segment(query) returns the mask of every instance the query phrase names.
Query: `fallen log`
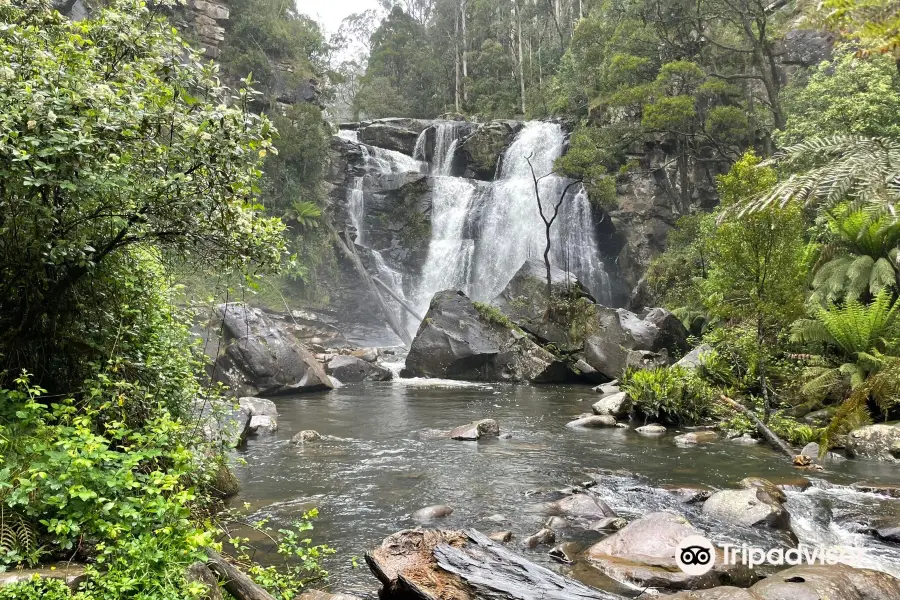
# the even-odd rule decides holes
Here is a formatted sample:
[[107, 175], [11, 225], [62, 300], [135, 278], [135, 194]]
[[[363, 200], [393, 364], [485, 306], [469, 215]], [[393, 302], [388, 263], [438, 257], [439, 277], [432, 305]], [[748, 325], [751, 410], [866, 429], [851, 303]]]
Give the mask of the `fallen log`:
[[208, 558], [207, 565], [222, 583], [226, 591], [237, 600], [276, 600], [275, 598], [254, 582], [244, 573], [229, 563], [217, 552], [207, 549], [206, 553]]
[[422, 600], [621, 600], [622, 596], [589, 587], [531, 562], [474, 529], [464, 531], [428, 530], [407, 530], [396, 533], [385, 539], [379, 547], [367, 553], [365, 559], [373, 573], [383, 583], [382, 598], [414, 598]]
[[789, 458], [793, 460], [796, 454], [786, 442], [785, 442], [759, 419], [753, 412], [737, 402], [724, 395], [720, 395], [721, 400], [750, 419], [755, 425], [758, 433], [762, 437], [774, 448]]

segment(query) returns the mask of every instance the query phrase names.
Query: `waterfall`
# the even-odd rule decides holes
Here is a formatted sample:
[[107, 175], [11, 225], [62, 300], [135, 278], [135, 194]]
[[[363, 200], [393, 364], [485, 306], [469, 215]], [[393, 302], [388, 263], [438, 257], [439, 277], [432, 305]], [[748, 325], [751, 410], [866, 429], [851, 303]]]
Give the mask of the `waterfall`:
[[417, 161], [426, 161], [426, 144], [429, 131], [434, 130], [435, 142], [431, 164], [431, 174], [436, 175], [448, 175], [452, 167], [453, 159], [460, 135], [463, 130], [462, 123], [455, 121], [441, 121], [423, 130], [417, 138], [412, 157]]
[[[453, 142], [445, 142], [447, 150], [439, 159], [437, 140], [433, 165], [438, 167], [433, 196], [432, 217], [432, 233], [428, 255], [416, 293], [416, 304], [426, 308], [434, 292], [451, 288], [460, 289], [476, 300], [490, 302], [501, 292], [526, 260], [543, 258], [545, 227], [539, 214], [532, 173], [539, 179], [538, 187], [544, 214], [549, 216], [570, 180], [552, 174], [554, 161], [561, 155], [566, 136], [558, 124], [529, 121], [503, 155], [498, 179], [480, 189], [474, 181], [449, 176]], [[598, 301], [609, 303], [611, 294], [608, 277], [600, 260], [590, 203], [581, 185], [571, 188], [551, 229], [551, 260], [554, 266], [573, 272]]]
[[355, 243], [361, 246], [365, 245], [364, 239], [363, 222], [365, 211], [365, 202], [364, 189], [365, 177], [355, 177], [353, 187], [349, 189], [348, 193], [349, 215], [352, 223], [356, 230], [356, 234]]

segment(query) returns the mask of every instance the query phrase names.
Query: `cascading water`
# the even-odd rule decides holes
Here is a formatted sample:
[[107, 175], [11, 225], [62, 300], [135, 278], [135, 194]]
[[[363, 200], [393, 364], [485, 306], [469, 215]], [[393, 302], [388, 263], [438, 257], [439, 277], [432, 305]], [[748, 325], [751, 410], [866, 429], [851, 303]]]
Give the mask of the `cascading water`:
[[[529, 121], [504, 154], [498, 180], [480, 187], [471, 180], [448, 176], [452, 162], [451, 142], [446, 144], [448, 152], [440, 154], [438, 150], [443, 144], [436, 144], [434, 165], [438, 167], [433, 197], [432, 234], [428, 256], [416, 294], [417, 306], [425, 308], [434, 292], [451, 288], [461, 289], [475, 300], [490, 301], [500, 293], [528, 258], [543, 259], [545, 227], [538, 210], [533, 175], [538, 178], [538, 189], [545, 216], [549, 216], [570, 181], [552, 174], [554, 161], [562, 154], [566, 134], [558, 124]], [[573, 272], [601, 303], [610, 303], [609, 280], [601, 262], [588, 198], [582, 187], [578, 186], [566, 196], [551, 230], [551, 260], [554, 266]]]

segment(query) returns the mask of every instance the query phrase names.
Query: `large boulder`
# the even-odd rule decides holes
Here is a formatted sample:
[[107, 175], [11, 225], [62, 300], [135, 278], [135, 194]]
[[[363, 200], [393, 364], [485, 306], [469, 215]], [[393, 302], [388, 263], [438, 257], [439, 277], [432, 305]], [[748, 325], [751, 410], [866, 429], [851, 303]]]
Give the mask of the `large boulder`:
[[250, 411], [251, 417], [260, 416], [268, 416], [274, 418], [278, 416], [277, 408], [274, 402], [268, 399], [253, 397], [241, 397], [238, 402], [239, 406]]
[[358, 137], [359, 141], [369, 145], [396, 151], [407, 155], [412, 156], [420, 133], [432, 123], [426, 120], [403, 118], [385, 118], [362, 124], [358, 130]]
[[459, 160], [464, 164], [462, 175], [469, 178], [474, 178], [489, 181], [493, 180], [498, 168], [498, 164], [505, 150], [512, 142], [516, 135], [524, 127], [522, 122], [507, 120], [493, 120], [477, 128], [473, 133], [462, 140], [458, 147]]
[[394, 374], [389, 370], [375, 363], [369, 362], [358, 357], [350, 355], [338, 355], [329, 360], [326, 366], [326, 372], [343, 383], [356, 383], [364, 381], [390, 381]]
[[883, 424], [877, 424], [860, 428], [852, 431], [848, 434], [845, 449], [850, 458], [858, 458], [875, 459], [890, 462], [900, 462], [900, 427]]
[[640, 368], [653, 368], [657, 366], [668, 364], [668, 357], [682, 354], [687, 348], [687, 332], [678, 320], [670, 312], [660, 308], [651, 309], [644, 317], [624, 309], [615, 309], [597, 305], [595, 309], [595, 318], [589, 334], [584, 342], [584, 360], [606, 379], [618, 378], [627, 367]]
[[749, 584], [752, 580], [751, 574], [741, 565], [723, 565], [719, 558], [711, 571], [699, 576], [688, 575], [679, 569], [675, 558], [678, 545], [686, 536], [703, 535], [683, 517], [669, 512], [657, 512], [648, 514], [630, 523], [622, 529], [590, 547], [586, 552], [586, 558], [589, 564], [614, 580], [636, 584], [641, 587], [651, 587], [667, 589], [699, 589], [712, 587], [721, 583]]
[[788, 530], [790, 525], [790, 518], [788, 513], [779, 501], [761, 487], [753, 487], [749, 489], [733, 490], [722, 490], [713, 494], [703, 505], [703, 513], [722, 521], [735, 523], [748, 527], [769, 527], [780, 530]]
[[841, 563], [833, 565], [801, 565], [792, 567], [765, 578], [746, 590], [734, 587], [723, 587], [700, 591], [682, 592], [671, 597], [672, 600], [885, 600], [891, 598], [900, 598], [900, 579], [883, 572], [866, 569], [859, 569]]
[[701, 344], [686, 354], [674, 364], [677, 366], [689, 370], [697, 369], [702, 365], [706, 355], [713, 351], [712, 346], [705, 344]]
[[446, 290], [436, 294], [412, 344], [406, 360], [405, 375], [413, 376], [482, 381], [535, 382], [561, 382], [572, 378], [573, 374], [561, 360], [538, 345], [494, 307], [473, 303], [460, 291]]
[[221, 324], [224, 346], [211, 368], [211, 378], [229, 387], [232, 394], [239, 397], [298, 393], [333, 389], [333, 384], [312, 353], [308, 350], [288, 332], [279, 327], [267, 316], [259, 310], [240, 303], [229, 303], [216, 306], [217, 326]]
[[553, 300], [549, 312], [546, 297], [546, 267], [542, 260], [528, 259], [520, 268], [494, 302], [516, 325], [545, 343], [552, 343], [562, 351], [572, 351], [580, 349], [583, 342], [580, 338], [576, 321], [586, 324], [592, 319], [595, 309], [594, 300], [573, 274], [551, 266], [551, 287]]

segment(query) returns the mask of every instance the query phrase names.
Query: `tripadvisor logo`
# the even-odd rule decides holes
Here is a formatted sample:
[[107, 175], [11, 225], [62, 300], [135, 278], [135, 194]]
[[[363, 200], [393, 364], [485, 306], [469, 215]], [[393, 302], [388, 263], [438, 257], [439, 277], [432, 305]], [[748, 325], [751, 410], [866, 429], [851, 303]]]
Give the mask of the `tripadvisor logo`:
[[[767, 551], [761, 548], [723, 544], [719, 558], [727, 565], [743, 564], [753, 568], [765, 564], [777, 566], [808, 564], [834, 565], [846, 558], [850, 549], [843, 547], [816, 547], [800, 544], [795, 548], [788, 549], [776, 548]], [[692, 576], [700, 576], [710, 571], [715, 565], [717, 558], [717, 550], [710, 540], [702, 536], [695, 535], [682, 539], [676, 549], [675, 559], [678, 566], [685, 573]]]
[[676, 562], [680, 569], [688, 575], [697, 576], [703, 575], [712, 569], [715, 563], [716, 557], [716, 550], [711, 541], [702, 536], [688, 536], [681, 540], [676, 549]]

